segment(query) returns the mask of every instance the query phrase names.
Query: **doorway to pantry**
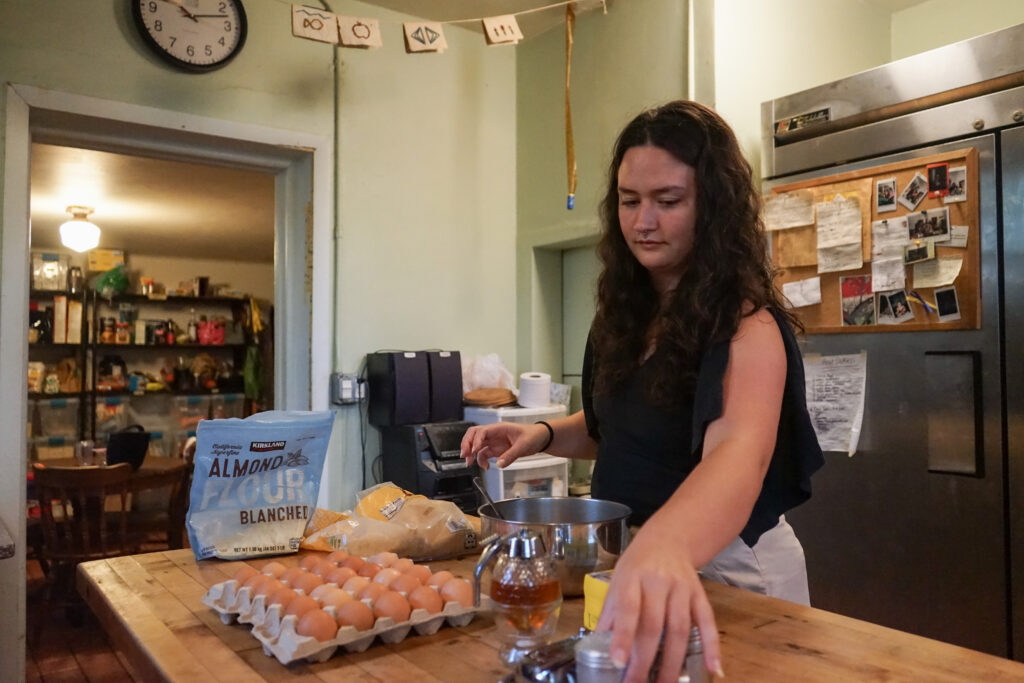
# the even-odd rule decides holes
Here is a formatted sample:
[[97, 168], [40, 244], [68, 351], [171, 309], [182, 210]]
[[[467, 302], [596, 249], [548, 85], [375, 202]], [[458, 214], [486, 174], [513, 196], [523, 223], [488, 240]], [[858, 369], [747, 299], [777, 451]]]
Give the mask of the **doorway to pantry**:
[[[145, 156], [263, 172], [273, 175], [275, 196], [274, 214], [274, 396], [277, 409], [327, 409], [327, 384], [331, 360], [333, 316], [330, 304], [333, 294], [333, 141], [328, 137], [208, 118], [18, 85], [6, 85], [3, 175], [3, 213], [0, 256], [0, 383], [5, 393], [0, 419], [0, 432], [23, 435], [28, 416], [25, 386], [28, 366], [28, 337], [26, 333], [30, 279], [30, 177], [31, 145], [38, 143]], [[0, 671], [24, 671], [26, 604], [25, 600], [26, 456], [25, 439], [14, 438], [0, 463], [0, 518], [14, 539], [15, 556], [0, 564], [0, 592], [14, 597], [0, 622]]]
[[[31, 145], [31, 287], [29, 297], [29, 461], [34, 462], [71, 457], [73, 443], [84, 438], [102, 447], [111, 433], [137, 425], [150, 434], [149, 457], [174, 456], [202, 418], [238, 417], [273, 408], [274, 175], [260, 171], [36, 142]], [[86, 205], [95, 209], [90, 218], [102, 228], [99, 246], [81, 254], [63, 245], [59, 227], [67, 218], [66, 205]]]

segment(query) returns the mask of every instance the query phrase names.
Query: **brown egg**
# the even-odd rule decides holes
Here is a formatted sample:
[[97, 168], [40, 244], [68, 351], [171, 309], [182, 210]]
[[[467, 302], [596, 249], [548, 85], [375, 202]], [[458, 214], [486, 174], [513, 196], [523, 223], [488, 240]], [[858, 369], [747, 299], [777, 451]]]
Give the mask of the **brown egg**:
[[260, 570], [261, 573], [269, 575], [279, 580], [281, 576], [288, 568], [280, 562], [272, 561], [263, 565], [263, 566]]
[[283, 583], [273, 578], [268, 578], [268, 580], [263, 582], [257, 587], [254, 590], [254, 595], [268, 595], [283, 587], [285, 587]]
[[286, 586], [282, 586], [267, 597], [266, 602], [267, 605], [273, 605], [277, 604], [286, 608], [291, 601], [293, 599], [299, 595], [290, 588]]
[[338, 565], [342, 564], [344, 560], [349, 557], [349, 553], [343, 550], [337, 550], [332, 552], [328, 555], [326, 559]]
[[354, 595], [358, 593], [370, 583], [370, 579], [359, 576], [353, 576], [344, 583], [343, 589]]
[[395, 569], [403, 573], [407, 572], [414, 564], [412, 560], [408, 558], [398, 558], [390, 567]]
[[365, 587], [355, 596], [360, 600], [369, 599], [371, 602], [376, 600], [380, 595], [388, 591], [388, 589], [385, 585], [378, 583], [372, 582]]
[[392, 552], [380, 552], [368, 558], [368, 561], [377, 564], [382, 567], [386, 568], [391, 566], [399, 559], [397, 554]]
[[341, 564], [341, 566], [349, 567], [358, 572], [366, 562], [361, 557], [349, 555]]
[[390, 589], [404, 594], [408, 596], [415, 589], [423, 585], [418, 578], [409, 574], [401, 574], [393, 580], [387, 585]]
[[306, 572], [294, 580], [291, 585], [292, 589], [301, 590], [306, 594], [309, 595], [315, 588], [323, 583], [323, 580], [318, 576], [310, 572]]
[[373, 612], [366, 604], [360, 601], [354, 600], [345, 604], [338, 608], [337, 621], [340, 626], [352, 626], [361, 631], [371, 629], [375, 622]]
[[414, 565], [404, 571], [403, 573], [412, 575], [417, 577], [422, 583], [427, 584], [432, 575], [430, 570], [426, 565]]
[[326, 559], [321, 561], [310, 571], [313, 573], [325, 579], [326, 575], [338, 568], [336, 564]]
[[319, 603], [314, 599], [307, 595], [296, 595], [288, 604], [285, 611], [285, 615], [296, 615], [300, 617], [310, 610], [319, 608]]
[[387, 590], [373, 602], [373, 613], [378, 618], [389, 617], [398, 622], [408, 621], [411, 612], [411, 608], [410, 604], [405, 597], [394, 591]]
[[439, 588], [455, 576], [450, 571], [442, 570], [432, 575], [429, 579], [424, 581], [424, 584]]
[[319, 641], [324, 642], [333, 639], [337, 634], [338, 626], [334, 618], [322, 609], [311, 609], [299, 618], [297, 623], [296, 630], [300, 635], [312, 637]]
[[318, 554], [311, 554], [304, 556], [298, 565], [309, 572], [321, 561], [322, 557]]
[[339, 588], [330, 586], [330, 590], [326, 592], [320, 600], [321, 606], [324, 608], [332, 606], [336, 609], [335, 614], [344, 605], [356, 599], [351, 594]]
[[473, 607], [473, 590], [468, 581], [458, 578], [452, 578], [441, 587], [440, 592], [441, 598], [446, 602], [457, 602], [466, 607]]
[[308, 572], [300, 567], [296, 566], [288, 569], [278, 578], [287, 585], [292, 586], [295, 580]]
[[323, 583], [312, 590], [309, 594], [312, 597], [322, 603], [323, 596], [329, 592], [341, 589], [331, 583]]
[[371, 578], [375, 576], [381, 569], [380, 565], [374, 564], [376, 563], [366, 562], [358, 571], [358, 575], [367, 577]]
[[390, 568], [383, 568], [375, 574], [372, 581], [388, 586], [397, 577], [401, 575], [401, 573], [394, 569]]
[[322, 578], [328, 583], [333, 583], [340, 587], [344, 585], [347, 580], [356, 575], [356, 572], [352, 569], [348, 567], [337, 567]]
[[239, 584], [243, 584], [251, 577], [260, 573], [255, 569], [248, 565], [244, 565], [238, 569], [233, 576], [233, 579], [237, 581]]
[[408, 597], [409, 602], [412, 609], [424, 609], [430, 613], [435, 614], [441, 612], [443, 608], [443, 601], [437, 590], [429, 586], [420, 585], [411, 592]]
[[261, 585], [267, 581], [271, 580], [271, 577], [258, 573], [249, 577], [241, 586], [251, 588], [254, 592]]

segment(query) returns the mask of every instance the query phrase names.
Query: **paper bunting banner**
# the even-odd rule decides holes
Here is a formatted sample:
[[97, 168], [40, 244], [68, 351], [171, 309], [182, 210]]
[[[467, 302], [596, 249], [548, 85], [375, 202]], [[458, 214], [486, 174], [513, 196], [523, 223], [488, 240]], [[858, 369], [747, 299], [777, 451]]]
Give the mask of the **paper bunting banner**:
[[335, 15], [329, 12], [299, 5], [292, 5], [292, 32], [293, 36], [334, 44], [338, 44], [338, 27]]
[[502, 16], [490, 17], [482, 20], [485, 37], [489, 45], [516, 44], [523, 39], [523, 35], [520, 30], [518, 23], [514, 15], [504, 15]]
[[407, 53], [431, 52], [443, 52], [448, 48], [443, 32], [443, 28], [440, 22], [404, 22], [403, 26], [405, 37], [406, 49]]
[[378, 19], [346, 16], [339, 16], [337, 21], [341, 44], [346, 47], [377, 48], [382, 46], [380, 27]]

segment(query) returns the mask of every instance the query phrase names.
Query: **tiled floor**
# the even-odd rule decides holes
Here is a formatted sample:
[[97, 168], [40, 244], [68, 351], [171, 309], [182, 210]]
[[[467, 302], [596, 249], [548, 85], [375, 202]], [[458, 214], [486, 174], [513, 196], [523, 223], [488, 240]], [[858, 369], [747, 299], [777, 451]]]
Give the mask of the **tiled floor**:
[[[51, 614], [43, 614], [44, 578], [37, 562], [29, 562], [27, 569], [27, 631], [29, 635], [26, 650], [26, 681], [33, 682], [81, 681], [98, 682], [117, 682], [134, 680], [108, 641], [103, 630], [89, 609], [83, 603], [77, 611], [79, 626], [72, 623], [64, 607], [55, 608]], [[41, 618], [45, 621], [38, 643], [32, 642], [35, 626]]]

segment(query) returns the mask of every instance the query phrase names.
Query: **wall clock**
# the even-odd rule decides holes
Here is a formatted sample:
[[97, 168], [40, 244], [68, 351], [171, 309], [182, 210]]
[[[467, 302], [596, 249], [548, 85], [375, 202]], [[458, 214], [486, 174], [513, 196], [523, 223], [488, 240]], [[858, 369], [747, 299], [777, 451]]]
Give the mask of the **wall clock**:
[[222, 67], [232, 60], [244, 46], [247, 32], [246, 14], [240, 0], [131, 0], [134, 22], [145, 43], [164, 60], [176, 68], [195, 73], [203, 73]]

